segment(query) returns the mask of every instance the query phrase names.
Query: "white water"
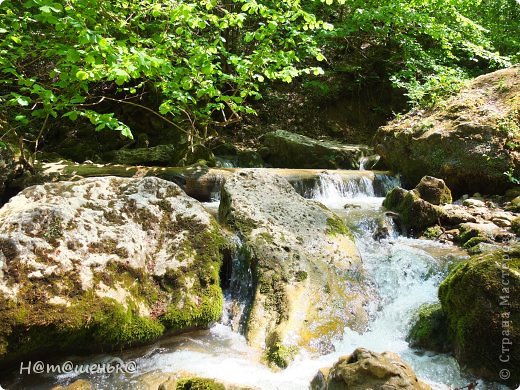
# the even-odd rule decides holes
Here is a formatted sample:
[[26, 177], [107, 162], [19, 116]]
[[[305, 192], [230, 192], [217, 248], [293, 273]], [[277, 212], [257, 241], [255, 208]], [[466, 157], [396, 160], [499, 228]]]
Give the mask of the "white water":
[[[452, 260], [455, 248], [431, 242], [399, 237], [381, 208], [382, 198], [374, 197], [375, 192], [373, 182], [363, 180], [354, 184], [344, 182], [333, 175], [322, 177], [313, 192], [314, 198], [323, 202], [345, 219], [354, 232], [367, 274], [379, 297], [369, 309], [371, 316], [369, 330], [362, 335], [345, 328], [343, 339], [335, 344], [335, 352], [322, 356], [312, 356], [302, 352], [286, 370], [275, 372], [260, 363], [261, 355], [248, 346], [244, 338], [231, 328], [237, 328], [230, 314], [236, 304], [227, 294], [222, 323], [214, 325], [210, 330], [174, 337], [145, 349], [130, 351], [121, 356], [124, 360], [135, 359], [139, 370], [135, 375], [101, 376], [88, 378], [102, 388], [134, 388], [136, 376], [152, 371], [175, 372], [183, 371], [202, 376], [267, 390], [274, 389], [294, 390], [307, 389], [311, 380], [319, 368], [330, 366], [341, 356], [349, 354], [357, 347], [364, 347], [379, 352], [389, 350], [397, 353], [412, 366], [419, 377], [437, 389], [446, 389], [464, 386], [474, 379], [461, 374], [457, 363], [451, 356], [439, 354], [422, 354], [410, 348], [405, 339], [415, 312], [422, 304], [437, 302], [437, 288], [445, 273], [447, 263]], [[377, 241], [372, 237], [380, 221], [389, 223], [388, 238]], [[246, 282], [241, 287], [248, 284], [247, 269], [233, 276]], [[74, 378], [70, 376], [56, 376], [49, 381], [68, 382]], [[479, 385], [479, 389], [485, 389], [485, 385]], [[236, 255], [234, 262], [240, 259]]]

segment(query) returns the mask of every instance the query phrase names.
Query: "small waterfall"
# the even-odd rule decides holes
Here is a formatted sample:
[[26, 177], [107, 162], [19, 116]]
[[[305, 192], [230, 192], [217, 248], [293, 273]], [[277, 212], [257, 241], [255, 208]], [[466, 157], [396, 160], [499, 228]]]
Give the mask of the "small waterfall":
[[234, 168], [238, 166], [235, 161], [226, 158], [220, 157], [216, 156], [218, 157], [215, 157], [216, 161], [216, 165], [217, 167], [226, 168]]
[[368, 170], [373, 169], [373, 168], [379, 161], [381, 157], [380, 155], [371, 155], [369, 156], [364, 156], [360, 158], [359, 163], [359, 170]]
[[252, 273], [249, 262], [250, 256], [248, 249], [237, 235], [233, 236], [234, 248], [231, 258], [231, 263], [223, 285], [224, 301], [224, 308], [221, 320], [221, 324], [228, 326], [235, 332], [242, 332], [245, 319], [247, 318], [247, 309], [252, 301], [253, 293], [253, 284]]
[[220, 196], [221, 188], [225, 180], [226, 179], [222, 176], [218, 175], [219, 176], [216, 176], [210, 192], [209, 201], [210, 202], [220, 202]]
[[375, 196], [372, 180], [365, 176], [355, 177], [352, 179], [346, 180], [338, 174], [324, 173], [320, 173], [318, 177], [318, 183], [312, 191], [311, 198], [319, 200], [330, 200], [342, 198], [371, 197]]

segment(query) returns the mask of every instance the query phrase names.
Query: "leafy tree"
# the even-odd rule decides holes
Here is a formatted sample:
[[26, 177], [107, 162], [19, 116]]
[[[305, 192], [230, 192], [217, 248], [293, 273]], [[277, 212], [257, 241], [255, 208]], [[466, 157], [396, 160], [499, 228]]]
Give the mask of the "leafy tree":
[[314, 31], [333, 28], [303, 9], [297, 0], [270, 1], [266, 0], [203, 0], [199, 1], [117, 0], [68, 0], [61, 2], [50, 0], [0, 0], [0, 110], [7, 112], [13, 124], [5, 133], [20, 133], [35, 143], [34, 150], [52, 120], [64, 117], [75, 120], [81, 117], [87, 118], [99, 129], [110, 128], [132, 138], [131, 130], [112, 113], [98, 109], [104, 101], [142, 106], [139, 99], [143, 91], [155, 90], [160, 99], [157, 112], [148, 107], [144, 107], [185, 133], [192, 146], [209, 135], [210, 129], [239, 121], [243, 113], [252, 113], [248, 100], [260, 98], [259, 86], [268, 79], [288, 82], [302, 73], [320, 74], [321, 68], [305, 66], [302, 60], [309, 56], [322, 60], [322, 56], [314, 41]]
[[[427, 106], [433, 105], [443, 96], [459, 88], [466, 78], [511, 64], [507, 55], [518, 53], [519, 42], [518, 11], [520, 7], [515, 0], [486, 1], [452, 0], [339, 0], [333, 8], [314, 9], [322, 18], [332, 21], [336, 28], [332, 31], [324, 34], [323, 44], [328, 47], [328, 52], [338, 53], [336, 61], [348, 63], [340, 65], [347, 71], [357, 74], [358, 80], [369, 78], [389, 78], [396, 87], [404, 89], [412, 103]], [[499, 32], [502, 25], [509, 32], [516, 31], [516, 35], [506, 37]]]

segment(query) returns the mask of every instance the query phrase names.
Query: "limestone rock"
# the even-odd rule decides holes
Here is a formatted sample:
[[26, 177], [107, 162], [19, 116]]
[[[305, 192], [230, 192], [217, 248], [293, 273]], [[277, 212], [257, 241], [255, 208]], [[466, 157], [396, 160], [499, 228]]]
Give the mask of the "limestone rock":
[[283, 168], [302, 168], [335, 169], [339, 168], [346, 169], [355, 169], [359, 168], [359, 162], [362, 156], [373, 155], [373, 149], [366, 145], [354, 145], [342, 144], [337, 142], [317, 140], [301, 135], [282, 130], [279, 130], [265, 134], [262, 138], [261, 141], [264, 146], [264, 155], [262, 156], [266, 162], [274, 167]]
[[520, 329], [517, 325], [520, 321], [520, 245], [515, 245], [507, 249], [501, 249], [475, 256], [455, 266], [439, 287], [439, 296], [448, 324], [448, 333], [453, 350], [460, 363], [473, 370], [476, 375], [486, 379], [500, 381], [499, 372], [508, 369], [512, 377], [505, 383], [515, 389], [520, 383], [520, 349], [514, 346], [520, 345]]
[[415, 191], [419, 194], [420, 198], [432, 204], [436, 205], [447, 204], [452, 203], [452, 197], [450, 189], [445, 184], [444, 180], [440, 179], [430, 176], [424, 176], [419, 183], [415, 188]]
[[330, 370], [321, 370], [316, 376], [311, 383], [311, 390], [351, 390], [382, 389], [392, 389], [425, 390], [432, 388], [418, 379], [410, 366], [401, 360], [397, 354], [390, 352], [376, 353], [363, 348], [358, 348], [351, 355], [340, 358]]
[[226, 242], [218, 225], [200, 203], [189, 197], [175, 184], [153, 177], [138, 179], [106, 177], [85, 179], [75, 182], [56, 182], [27, 188], [9, 201], [0, 211], [0, 359], [15, 359], [44, 349], [61, 350], [109, 349], [155, 340], [166, 330], [178, 331], [207, 326], [220, 318], [222, 303], [219, 275], [222, 247]]
[[363, 330], [367, 316], [363, 306], [368, 301], [361, 259], [350, 232], [341, 219], [318, 202], [307, 200], [300, 196], [286, 180], [278, 176], [254, 170], [243, 170], [227, 178], [222, 190], [219, 219], [237, 230], [247, 248], [254, 281], [253, 301], [247, 323], [246, 336], [250, 344], [258, 348], [267, 347], [268, 359], [281, 367], [285, 367], [298, 346], [326, 352], [332, 339], [341, 335], [346, 324], [357, 330]]
[[405, 184], [417, 183], [423, 175], [429, 175], [443, 179], [455, 194], [462, 195], [466, 191], [499, 194], [514, 184], [507, 176], [520, 177], [520, 154], [517, 148], [509, 146], [520, 143], [520, 73], [520, 68], [516, 66], [481, 76], [473, 80], [456, 95], [428, 111], [415, 110], [379, 129], [375, 137], [376, 152], [381, 155], [389, 168], [404, 175]]

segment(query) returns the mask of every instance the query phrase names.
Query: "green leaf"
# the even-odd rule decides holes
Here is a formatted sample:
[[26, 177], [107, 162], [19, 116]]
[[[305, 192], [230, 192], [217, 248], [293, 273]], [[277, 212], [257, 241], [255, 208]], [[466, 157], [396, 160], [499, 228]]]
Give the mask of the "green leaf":
[[81, 81], [87, 80], [89, 77], [88, 73], [82, 70], [80, 70], [76, 72], [76, 78]]

